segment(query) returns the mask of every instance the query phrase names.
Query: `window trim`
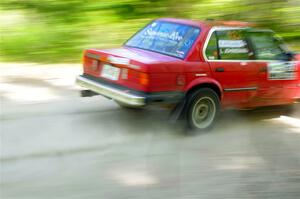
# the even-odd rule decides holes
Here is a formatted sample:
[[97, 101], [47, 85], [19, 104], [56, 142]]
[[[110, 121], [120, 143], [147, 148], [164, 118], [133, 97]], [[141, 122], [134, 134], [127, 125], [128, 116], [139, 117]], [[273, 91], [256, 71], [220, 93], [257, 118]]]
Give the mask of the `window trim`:
[[[251, 60], [224, 60], [220, 59], [216, 60], [211, 60], [207, 58], [206, 54], [206, 50], [209, 42], [214, 32], [228, 30], [245, 30], [251, 28], [249, 27], [240, 27], [222, 26], [216, 26], [212, 27], [207, 35], [205, 42], [203, 47], [202, 54], [203, 57], [206, 62], [277, 62], [280, 60], [259, 60], [255, 59]], [[265, 32], [269, 31], [275, 33], [271, 30], [263, 30], [259, 29], [254, 31], [260, 31]]]

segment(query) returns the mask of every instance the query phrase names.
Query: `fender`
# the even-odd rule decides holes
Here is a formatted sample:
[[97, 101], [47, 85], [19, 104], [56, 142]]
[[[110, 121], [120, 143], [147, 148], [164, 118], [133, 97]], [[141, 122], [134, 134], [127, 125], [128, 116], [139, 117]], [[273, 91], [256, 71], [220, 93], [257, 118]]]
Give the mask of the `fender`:
[[223, 95], [223, 89], [220, 83], [214, 79], [210, 77], [201, 77], [197, 78], [190, 82], [184, 89], [184, 90], [186, 93], [190, 90], [197, 86], [201, 85], [202, 84], [211, 84], [217, 86], [219, 88], [221, 96], [222, 99]]

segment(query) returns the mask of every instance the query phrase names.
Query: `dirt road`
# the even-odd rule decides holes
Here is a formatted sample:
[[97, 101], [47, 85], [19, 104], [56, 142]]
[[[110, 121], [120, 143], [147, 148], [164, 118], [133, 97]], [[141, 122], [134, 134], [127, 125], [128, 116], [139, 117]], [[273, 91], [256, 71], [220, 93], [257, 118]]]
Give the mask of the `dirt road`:
[[136, 111], [124, 110], [113, 102], [102, 97], [80, 98], [78, 94], [79, 88], [73, 85], [75, 76], [80, 73], [80, 65], [55, 65], [41, 66], [30, 64], [1, 64], [0, 71], [1, 113], [0, 125], [1, 147], [1, 198], [24, 198], [28, 199], [55, 198], [98, 198], [108, 199], [113, 198], [151, 198], [226, 199], [259, 199], [273, 198], [284, 199], [299, 199], [300, 192], [300, 106], [295, 104], [294, 111], [288, 114], [280, 110], [240, 111], [226, 111], [212, 132], [199, 135], [186, 135], [184, 125], [180, 122], [173, 124], [169, 122], [169, 111], [159, 108], [155, 108]]

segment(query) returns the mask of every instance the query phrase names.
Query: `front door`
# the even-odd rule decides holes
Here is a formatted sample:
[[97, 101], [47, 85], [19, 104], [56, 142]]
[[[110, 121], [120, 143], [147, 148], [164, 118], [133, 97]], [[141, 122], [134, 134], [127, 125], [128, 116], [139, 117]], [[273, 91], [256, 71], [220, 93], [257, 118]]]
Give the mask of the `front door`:
[[283, 103], [288, 100], [292, 99], [295, 92], [297, 88], [297, 83], [296, 61], [289, 61], [288, 57], [287, 57], [285, 48], [280, 40], [274, 37], [274, 33], [270, 31], [260, 32], [262, 31], [257, 32], [253, 31], [249, 33], [249, 38], [254, 49], [255, 57], [257, 61], [257, 65], [260, 69], [260, 87], [258, 95], [259, 99], [264, 103], [261, 105], [273, 105]]

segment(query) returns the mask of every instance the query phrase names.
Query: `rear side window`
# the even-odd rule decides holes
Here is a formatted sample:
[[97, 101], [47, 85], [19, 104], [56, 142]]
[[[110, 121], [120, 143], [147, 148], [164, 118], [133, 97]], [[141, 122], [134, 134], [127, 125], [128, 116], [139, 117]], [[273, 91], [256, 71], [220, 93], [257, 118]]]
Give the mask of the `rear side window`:
[[249, 49], [243, 31], [239, 30], [225, 30], [223, 31], [217, 31], [219, 54], [221, 60], [248, 60], [249, 58]]
[[221, 31], [215, 31], [212, 35], [209, 41], [205, 52], [206, 56], [209, 60], [246, 60], [250, 59], [249, 55], [251, 54], [248, 45], [245, 35], [244, 31], [240, 30], [223, 30]]
[[253, 46], [255, 54], [256, 59], [259, 60], [278, 60], [284, 52], [284, 51], [281, 45], [283, 45], [281, 41], [275, 38], [274, 37], [272, 32], [249, 32], [249, 37]]

